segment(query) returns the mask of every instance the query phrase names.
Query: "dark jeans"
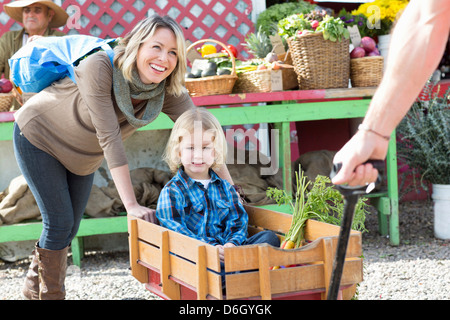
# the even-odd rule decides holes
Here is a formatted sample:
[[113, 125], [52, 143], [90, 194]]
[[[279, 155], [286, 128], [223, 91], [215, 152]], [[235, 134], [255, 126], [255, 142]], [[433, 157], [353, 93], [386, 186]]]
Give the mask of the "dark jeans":
[[243, 245], [261, 244], [266, 243], [275, 247], [279, 247], [280, 243], [279, 239], [274, 232], [266, 230], [259, 232], [244, 241], [242, 244]]
[[14, 131], [13, 140], [15, 155], [20, 169], [26, 180], [28, 185], [34, 196], [41, 213], [43, 224], [43, 230], [39, 240], [39, 247], [51, 250], [60, 250], [68, 246], [77, 233], [79, 225], [87, 204], [93, 183], [94, 173], [86, 176], [81, 176], [74, 174], [69, 171], [57, 160], [47, 153], [37, 148], [30, 143], [21, 132], [17, 124], [14, 124]]

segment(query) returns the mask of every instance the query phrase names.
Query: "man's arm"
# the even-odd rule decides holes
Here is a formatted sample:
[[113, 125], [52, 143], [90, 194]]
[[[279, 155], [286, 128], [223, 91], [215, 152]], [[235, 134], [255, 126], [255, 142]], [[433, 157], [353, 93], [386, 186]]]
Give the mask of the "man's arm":
[[386, 69], [382, 81], [373, 98], [363, 122], [364, 127], [373, 131], [360, 130], [352, 138], [336, 155], [334, 159], [334, 163], [343, 163], [342, 168], [334, 178], [332, 183], [339, 184], [347, 182], [351, 185], [361, 185], [365, 183], [375, 181], [378, 173], [371, 165], [359, 165], [370, 159], [385, 159], [389, 142], [381, 136], [389, 136], [411, 107], [427, 80], [436, 69], [445, 49], [449, 34], [450, 26], [450, 0], [431, 0], [427, 1], [411, 0], [401, 17], [393, 32], [390, 45]]

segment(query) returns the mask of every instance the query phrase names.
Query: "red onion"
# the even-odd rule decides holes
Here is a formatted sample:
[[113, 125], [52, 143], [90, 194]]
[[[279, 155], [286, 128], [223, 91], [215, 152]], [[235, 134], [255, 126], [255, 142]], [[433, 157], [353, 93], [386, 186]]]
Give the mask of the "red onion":
[[374, 40], [372, 38], [368, 37], [363, 37], [361, 40], [361, 46], [367, 53], [372, 52], [375, 48], [376, 50], [376, 44]]
[[0, 93], [9, 93], [13, 88], [12, 83], [7, 79], [6, 79], [2, 78], [4, 79], [0, 79]]
[[351, 51], [350, 56], [352, 58], [361, 58], [365, 56], [365, 50], [361, 47], [357, 47], [355, 48]]
[[375, 49], [367, 54], [367, 56], [380, 56], [380, 53], [376, 47]]

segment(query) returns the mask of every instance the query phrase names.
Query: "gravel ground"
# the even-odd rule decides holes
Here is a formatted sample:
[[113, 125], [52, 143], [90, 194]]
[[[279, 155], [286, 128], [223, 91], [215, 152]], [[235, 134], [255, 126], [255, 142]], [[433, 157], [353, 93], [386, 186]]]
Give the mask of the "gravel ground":
[[[366, 225], [369, 232], [363, 234], [364, 274], [364, 281], [358, 286], [357, 300], [450, 300], [450, 241], [438, 240], [433, 237], [433, 223], [432, 204], [423, 201], [400, 204], [400, 225], [401, 245], [397, 247], [390, 246], [388, 238], [379, 236], [377, 217], [375, 213], [368, 215]], [[69, 266], [66, 280], [67, 300], [153, 300], [159, 298], [148, 291], [135, 279], [129, 274], [128, 252], [88, 252], [82, 262], [81, 270], [74, 265]], [[29, 258], [12, 263], [0, 262], [0, 300], [21, 300], [21, 289], [25, 274], [29, 264]]]

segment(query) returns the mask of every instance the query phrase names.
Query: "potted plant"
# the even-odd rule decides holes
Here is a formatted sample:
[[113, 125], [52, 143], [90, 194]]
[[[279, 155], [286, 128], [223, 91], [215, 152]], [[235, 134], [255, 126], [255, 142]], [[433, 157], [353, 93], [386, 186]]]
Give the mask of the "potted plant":
[[408, 165], [414, 174], [419, 173], [422, 187], [428, 191], [427, 181], [432, 184], [432, 197], [434, 201], [434, 232], [436, 238], [445, 239], [450, 239], [450, 101], [450, 89], [440, 98], [435, 91], [435, 84], [428, 82], [419, 98], [413, 105], [398, 127], [397, 131], [398, 137], [398, 159]]

